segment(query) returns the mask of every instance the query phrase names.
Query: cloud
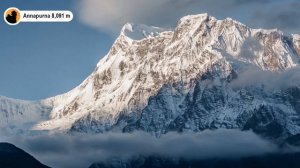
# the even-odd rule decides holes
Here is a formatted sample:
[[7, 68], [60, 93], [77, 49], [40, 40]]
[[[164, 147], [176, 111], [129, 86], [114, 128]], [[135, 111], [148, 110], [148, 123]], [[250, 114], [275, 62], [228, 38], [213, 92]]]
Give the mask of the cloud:
[[259, 86], [263, 85], [267, 89], [282, 89], [291, 87], [296, 86], [300, 86], [300, 68], [298, 67], [288, 69], [282, 72], [263, 71], [259, 68], [253, 66], [249, 66], [245, 68], [239, 73], [239, 74], [237, 79], [232, 81], [230, 85], [234, 88], [241, 88], [249, 86]]
[[257, 55], [252, 53], [256, 53], [259, 52], [264, 49], [263, 48], [262, 44], [257, 39], [249, 37], [250, 38], [245, 39], [244, 43], [243, 44], [240, 49], [239, 56], [246, 58], [250, 60], [251, 60], [255, 59], [255, 55]]
[[256, 10], [255, 14], [253, 15], [251, 20], [254, 24], [258, 26], [261, 25], [262, 27], [269, 28], [276, 28], [292, 33], [300, 33], [300, 22], [298, 21], [300, 17], [300, 2], [298, 1], [288, 1], [286, 2], [284, 1], [259, 10]]
[[134, 156], [141, 155], [146, 156], [155, 154], [167, 157], [181, 157], [187, 159], [223, 158], [234, 158], [239, 157], [265, 154], [277, 151], [277, 147], [271, 143], [261, 138], [250, 131], [243, 132], [238, 130], [226, 130], [221, 129], [214, 131], [205, 131], [198, 133], [169, 133], [159, 138], [155, 138], [149, 134], [141, 132], [136, 132], [131, 134], [125, 133], [111, 133], [92, 135], [76, 135], [72, 136], [64, 135], [43, 135], [29, 136], [7, 137], [6, 141], [10, 142], [30, 153], [44, 164], [58, 168], [62, 167], [65, 168], [87, 167], [94, 162], [103, 161], [112, 157], [119, 157], [123, 159], [127, 159]]
[[121, 26], [127, 22], [131, 22], [140, 23], [157, 26], [164, 26], [162, 27], [174, 26], [180, 18], [186, 15], [191, 14], [196, 14], [206, 12], [218, 13], [219, 8], [215, 8], [215, 3], [222, 7], [222, 11], [227, 8], [231, 10], [233, 3], [234, 5], [235, 0], [215, 0], [214, 2], [209, 0], [142, 0], [112, 0], [108, 1], [104, 0], [82, 0], [78, 3], [79, 11], [79, 16], [82, 22], [93, 27], [99, 28], [103, 30], [119, 30]]
[[77, 5], [79, 10], [79, 19], [84, 23], [88, 25], [99, 29], [103, 31], [118, 32], [122, 26], [127, 22], [143, 23], [144, 24], [165, 27], [173, 27], [181, 17], [190, 14], [208, 13], [220, 19], [231, 17], [240, 21], [250, 26], [268, 28], [276, 27], [284, 30], [285, 31], [299, 31], [300, 26], [298, 20], [300, 14], [297, 0], [289, 0], [285, 1], [275, 0], [225, 0], [150, 0], [109, 0], [80, 0]]

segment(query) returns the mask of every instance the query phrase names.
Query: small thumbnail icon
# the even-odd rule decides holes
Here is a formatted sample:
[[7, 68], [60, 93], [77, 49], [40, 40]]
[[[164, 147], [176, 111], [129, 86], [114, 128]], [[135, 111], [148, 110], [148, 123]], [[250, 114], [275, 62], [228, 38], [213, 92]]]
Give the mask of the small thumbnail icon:
[[10, 7], [12, 8], [8, 8], [4, 13], [4, 19], [7, 24], [12, 25], [17, 25], [20, 21], [21, 13], [20, 15], [20, 10], [14, 7]]

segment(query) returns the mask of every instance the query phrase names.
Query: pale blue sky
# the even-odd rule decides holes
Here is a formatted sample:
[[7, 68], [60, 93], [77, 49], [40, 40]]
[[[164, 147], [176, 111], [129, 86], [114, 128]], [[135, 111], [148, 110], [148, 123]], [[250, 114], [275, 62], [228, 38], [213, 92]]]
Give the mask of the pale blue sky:
[[174, 26], [179, 18], [185, 15], [207, 12], [212, 15], [220, 19], [227, 17], [231, 17], [240, 21], [252, 27], [273, 28], [277, 27], [287, 32], [300, 32], [300, 24], [299, 20], [300, 16], [300, 0], [184, 0], [1, 0], [0, 5], [0, 10], [2, 14], [8, 7], [16, 7], [22, 10], [71, 10], [74, 14], [74, 20], [69, 23], [21, 23], [16, 26], [8, 26], [1, 18], [0, 25], [0, 95], [14, 98], [34, 100], [56, 95], [67, 91], [73, 88], [79, 84], [92, 72], [98, 62], [108, 51], [119, 32], [121, 26], [128, 21], [153, 25], [169, 27]]
[[[91, 28], [82, 24], [78, 21], [76, 12], [74, 12], [74, 20], [70, 23], [21, 23], [16, 26], [9, 26], [1, 19], [0, 26], [0, 95], [16, 98], [25, 99], [38, 99], [56, 95], [67, 91], [79, 84], [93, 71], [98, 61], [109, 49], [114, 39], [110, 35]], [[73, 10], [73, 4], [71, 1], [45, 0], [25, 0], [2, 0], [0, 9], [2, 14], [7, 7], [14, 6], [21, 9], [62, 9]]]

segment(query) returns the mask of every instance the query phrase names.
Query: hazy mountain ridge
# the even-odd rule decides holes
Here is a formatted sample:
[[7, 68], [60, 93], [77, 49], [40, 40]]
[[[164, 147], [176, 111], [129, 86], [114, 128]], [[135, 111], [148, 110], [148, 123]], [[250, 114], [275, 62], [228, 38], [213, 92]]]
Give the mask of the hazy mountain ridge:
[[24, 168], [28, 167], [41, 168], [49, 168], [48, 166], [44, 165], [37, 160], [33, 157], [21, 149], [20, 149], [13, 145], [8, 143], [0, 143], [0, 165], [1, 167], [10, 168], [19, 168], [24, 167]]

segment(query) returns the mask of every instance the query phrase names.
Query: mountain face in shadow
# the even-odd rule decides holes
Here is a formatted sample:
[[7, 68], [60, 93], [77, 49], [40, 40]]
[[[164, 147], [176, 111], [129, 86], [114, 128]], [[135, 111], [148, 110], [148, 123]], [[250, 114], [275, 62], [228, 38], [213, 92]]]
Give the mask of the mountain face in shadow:
[[89, 168], [287, 168], [285, 167], [294, 168], [298, 168], [300, 159], [300, 153], [288, 153], [284, 154], [273, 154], [261, 156], [249, 157], [244, 158], [240, 159], [216, 159], [196, 160], [174, 159], [155, 156], [143, 157], [141, 156], [130, 159], [126, 161], [116, 158], [111, 159], [105, 162], [97, 163], [92, 164]]
[[13, 145], [8, 143], [0, 143], [0, 167], [3, 168], [49, 168], [48, 166], [44, 165], [37, 160], [29, 154]]

